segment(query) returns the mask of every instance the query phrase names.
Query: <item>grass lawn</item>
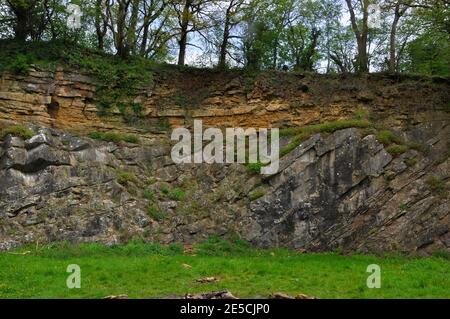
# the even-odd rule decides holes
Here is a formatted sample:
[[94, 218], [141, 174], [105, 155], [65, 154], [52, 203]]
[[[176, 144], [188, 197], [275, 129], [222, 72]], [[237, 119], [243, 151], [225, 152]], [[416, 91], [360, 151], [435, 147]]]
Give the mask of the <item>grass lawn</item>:
[[[303, 254], [283, 249], [260, 250], [252, 248], [240, 241], [227, 242], [215, 239], [196, 245], [193, 254], [184, 254], [182, 246], [176, 245], [165, 247], [134, 242], [121, 246], [107, 247], [96, 244], [70, 245], [64, 244], [37, 247], [24, 247], [12, 252], [0, 252], [0, 298], [99, 298], [109, 295], [127, 294], [131, 298], [165, 297], [190, 293], [227, 289], [238, 297], [249, 297], [264, 298], [274, 292], [284, 292], [292, 295], [301, 294], [323, 298], [450, 298], [450, 262], [447, 257], [413, 258], [394, 256], [381, 257], [357, 255], [347, 256], [331, 253]], [[81, 269], [81, 289], [68, 289], [66, 285], [67, 274], [66, 269], [69, 264], [78, 264]], [[381, 289], [367, 289], [366, 280], [369, 275], [366, 271], [368, 264], [378, 264], [381, 268]], [[207, 276], [217, 277], [219, 281], [212, 283], [200, 283], [195, 280]]]

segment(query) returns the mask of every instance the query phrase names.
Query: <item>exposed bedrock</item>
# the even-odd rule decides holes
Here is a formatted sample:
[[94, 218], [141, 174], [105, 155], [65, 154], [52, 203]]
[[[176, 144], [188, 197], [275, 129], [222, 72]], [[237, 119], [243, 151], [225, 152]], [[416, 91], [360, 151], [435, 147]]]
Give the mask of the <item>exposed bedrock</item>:
[[[353, 250], [382, 252], [388, 250], [415, 251], [425, 249], [429, 246], [439, 247], [448, 249], [450, 244], [448, 195], [440, 195], [431, 191], [428, 179], [439, 180], [448, 190], [449, 176], [448, 159], [436, 165], [430, 158], [424, 158], [416, 151], [408, 151], [394, 159], [372, 135], [361, 138], [354, 129], [346, 129], [338, 132], [325, 139], [315, 136], [284, 158], [285, 167], [281, 173], [270, 180], [271, 192], [251, 204], [249, 212], [250, 228], [248, 238], [262, 246], [287, 246], [312, 250], [326, 250], [342, 248]], [[435, 152], [440, 153], [439, 145], [435, 144]], [[443, 133], [448, 135], [448, 128]]]
[[[280, 170], [276, 175], [265, 177], [252, 174], [242, 165], [200, 164], [174, 165], [169, 156], [171, 147], [167, 144], [149, 145], [119, 144], [95, 141], [53, 129], [33, 127], [37, 134], [28, 140], [8, 135], [3, 141], [0, 152], [0, 248], [6, 249], [26, 243], [59, 241], [86, 242], [97, 241], [112, 244], [136, 238], [164, 243], [179, 242], [189, 243], [214, 235], [224, 236], [236, 233], [258, 246], [284, 246], [312, 251], [343, 250], [370, 252], [397, 251], [426, 253], [450, 247], [448, 192], [449, 184], [449, 159], [441, 157], [448, 152], [449, 125], [444, 121], [435, 121], [432, 126], [417, 127], [404, 135], [413, 136], [427, 147], [422, 151], [410, 150], [400, 155], [390, 155], [374, 135], [352, 128], [340, 130], [328, 135], [318, 134], [314, 135], [281, 159]], [[175, 189], [184, 196], [172, 195]], [[254, 192], [260, 192], [259, 198], [253, 198]]]
[[[351, 75], [331, 76], [268, 72], [251, 79], [243, 73], [202, 71], [155, 73], [152, 86], [141, 90], [134, 102], [142, 104], [142, 121], [149, 125], [144, 128], [131, 125], [125, 121], [119, 111], [112, 109], [108, 116], [99, 116], [95, 103], [95, 82], [85, 74], [72, 70], [42, 70], [36, 67], [25, 76], [2, 73], [0, 80], [0, 128], [16, 123], [31, 128], [35, 134], [29, 140], [7, 134], [0, 142], [0, 249], [8, 249], [28, 243], [45, 243], [57, 241], [118, 243], [138, 239], [166, 244], [175, 242], [190, 243], [215, 235], [226, 236], [236, 234], [260, 247], [284, 246], [309, 251], [325, 251], [338, 250], [381, 253], [389, 250], [424, 255], [440, 249], [450, 250], [449, 191], [450, 115], [448, 111], [449, 83], [446, 79], [411, 78], [382, 75], [355, 76]], [[171, 128], [182, 125], [191, 128], [194, 119], [202, 119], [205, 127], [294, 127], [363, 117], [372, 124], [370, 129], [349, 128], [312, 135], [282, 158], [278, 174], [264, 177], [239, 164], [193, 164], [175, 165], [170, 157], [171, 144], [167, 136]], [[141, 140], [139, 144], [93, 140], [85, 136], [92, 131], [113, 131], [120, 134], [137, 134]], [[389, 149], [390, 145], [379, 140], [378, 133], [387, 128], [402, 140], [404, 149]], [[294, 137], [281, 139], [283, 148]]]

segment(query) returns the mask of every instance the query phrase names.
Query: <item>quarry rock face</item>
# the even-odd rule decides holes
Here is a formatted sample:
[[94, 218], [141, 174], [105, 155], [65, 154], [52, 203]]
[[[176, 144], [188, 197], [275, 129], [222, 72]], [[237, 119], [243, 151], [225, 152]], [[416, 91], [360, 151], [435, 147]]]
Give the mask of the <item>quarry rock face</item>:
[[[146, 116], [147, 126], [157, 126], [162, 119], [173, 127], [191, 127], [194, 119], [202, 119], [204, 126], [217, 127], [290, 127], [348, 118], [362, 110], [370, 112], [377, 121], [381, 119], [390, 126], [401, 126], [413, 116], [427, 117], [445, 109], [449, 98], [448, 81], [414, 80], [404, 80], [376, 75], [359, 76], [345, 75], [327, 78], [322, 75], [306, 75], [283, 72], [266, 72], [254, 78], [233, 72], [218, 72], [203, 70], [188, 72], [155, 72], [152, 83], [143, 83], [133, 102], [142, 104], [142, 114]], [[40, 123], [50, 127], [80, 132], [88, 130], [104, 130], [119, 129], [124, 132], [140, 132], [137, 128], [124, 122], [119, 109], [112, 109], [108, 116], [99, 116], [96, 104], [96, 82], [81, 71], [59, 67], [55, 70], [43, 70], [36, 66], [26, 75], [17, 75], [5, 72], [0, 75], [0, 120], [7, 122], [23, 122]]]
[[392, 157], [372, 134], [361, 138], [355, 129], [345, 129], [337, 132], [327, 138], [313, 137], [282, 160], [288, 164], [282, 172], [270, 180], [270, 191], [263, 197], [251, 203], [249, 212], [250, 228], [246, 238], [265, 247], [276, 246], [286, 246], [316, 251], [335, 249], [342, 247], [358, 251], [381, 252], [392, 249], [399, 249], [403, 251], [417, 251], [433, 245], [448, 249], [449, 238], [449, 212], [448, 199], [432, 193], [427, 187], [427, 179], [432, 175], [448, 182], [449, 174], [448, 160], [434, 167], [428, 158], [408, 168], [403, 162], [408, 159], [420, 158], [419, 154], [413, 151], [396, 158]]
[[[168, 160], [169, 147], [106, 143], [78, 137], [57, 130], [36, 128], [37, 135], [27, 140], [9, 135], [4, 139], [1, 149], [0, 191], [1, 249], [8, 249], [25, 243], [61, 241], [84, 242], [96, 241], [113, 244], [136, 238], [166, 243], [177, 242], [192, 242], [213, 235], [239, 234], [256, 245], [265, 247], [282, 246], [315, 251], [326, 251], [340, 248], [354, 251], [375, 252], [398, 250], [409, 252], [423, 252], [450, 248], [448, 196], [437, 193], [426, 183], [431, 176], [448, 185], [449, 175], [448, 159], [438, 164], [416, 151], [410, 151], [394, 158], [373, 135], [363, 136], [356, 128], [344, 129], [327, 136], [315, 135], [282, 158], [279, 174], [268, 177], [253, 175], [237, 164], [222, 167], [218, 164], [185, 164], [179, 167]], [[177, 186], [184, 191], [186, 199], [174, 199], [160, 190]], [[248, 198], [254, 189], [264, 189], [263, 196], [253, 201]], [[163, 213], [160, 220], [151, 214], [150, 205]], [[144, 190], [149, 190], [159, 199], [147, 200]], [[403, 163], [414, 158], [415, 165], [409, 167]], [[443, 137], [450, 132], [447, 126], [438, 136]], [[437, 153], [443, 141], [439, 140], [435, 145]]]
[[[10, 249], [27, 243], [64, 241], [77, 242], [100, 242], [111, 245], [137, 239], [165, 244], [179, 242], [189, 244], [215, 235], [227, 237], [236, 234], [260, 247], [287, 247], [308, 251], [331, 251], [335, 250], [382, 253], [388, 251], [399, 251], [414, 254], [428, 254], [438, 250], [450, 250], [449, 187], [450, 182], [449, 153], [449, 113], [443, 110], [443, 97], [426, 86], [419, 89], [431, 93], [408, 103], [403, 91], [375, 82], [376, 91], [358, 90], [345, 93], [338, 89], [331, 100], [316, 97], [319, 92], [309, 89], [319, 84], [301, 78], [280, 92], [264, 82], [259, 83], [248, 93], [240, 80], [234, 78], [205, 98], [201, 105], [184, 110], [172, 104], [160, 109], [158, 103], [168, 96], [172, 82], [158, 83], [145, 103], [148, 114], [157, 118], [170, 113], [169, 120], [174, 126], [184, 125], [198, 115], [209, 126], [220, 123], [220, 127], [251, 124], [254, 118], [257, 127], [285, 125], [289, 127], [324, 118], [331, 121], [347, 117], [359, 106], [364, 106], [374, 124], [391, 128], [409, 145], [420, 145], [399, 153], [393, 152], [378, 140], [376, 130], [349, 128], [314, 134], [281, 158], [279, 172], [270, 176], [255, 174], [242, 164], [174, 164], [170, 157], [171, 142], [165, 134], [143, 132], [116, 117], [104, 118], [96, 115], [92, 99], [95, 89], [90, 79], [78, 73], [35, 71], [25, 78], [3, 74], [0, 86], [0, 123], [25, 125], [35, 133], [27, 139], [9, 134], [0, 139], [0, 250]], [[113, 129], [125, 133], [133, 132], [139, 136], [141, 143], [109, 142], [86, 138], [88, 131]], [[421, 105], [422, 99], [428, 99], [430, 105]]]

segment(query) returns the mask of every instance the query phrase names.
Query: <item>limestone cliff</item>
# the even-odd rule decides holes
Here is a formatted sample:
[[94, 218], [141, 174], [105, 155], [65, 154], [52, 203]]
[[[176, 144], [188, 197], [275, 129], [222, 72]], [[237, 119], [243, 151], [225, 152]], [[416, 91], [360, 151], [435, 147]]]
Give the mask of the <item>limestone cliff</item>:
[[[140, 126], [125, 122], [118, 111], [106, 116], [99, 116], [95, 104], [95, 81], [80, 72], [60, 69], [53, 71], [34, 69], [26, 77], [3, 73], [0, 84], [0, 122], [2, 126], [21, 124], [31, 129], [34, 136], [28, 139], [5, 134], [0, 147], [0, 249], [8, 249], [25, 243], [67, 240], [76, 242], [97, 241], [112, 244], [136, 238], [164, 243], [179, 242], [189, 243], [213, 235], [226, 236], [235, 233], [259, 246], [286, 246], [310, 251], [343, 250], [368, 252], [401, 251], [412, 253], [429, 253], [437, 249], [450, 249], [449, 190], [449, 82], [444, 79], [400, 78], [377, 75], [363, 77], [306, 75], [272, 72], [250, 78], [239, 72], [219, 72], [200, 70], [156, 72], [153, 86], [143, 89], [134, 100], [144, 105]], [[338, 129], [310, 134], [302, 143], [292, 144], [296, 136], [288, 135], [282, 139], [283, 147], [292, 146], [282, 158], [278, 174], [267, 177], [254, 174], [242, 165], [174, 164], [170, 158], [170, 142], [167, 135], [171, 126], [191, 126], [193, 119], [202, 119], [206, 126], [278, 127], [286, 128], [362, 117], [371, 122], [371, 127]], [[85, 136], [89, 131], [112, 131], [138, 134], [141, 143], [97, 141]], [[381, 139], [380, 132], [389, 129], [404, 147], [396, 149]]]
[[[366, 110], [375, 121], [381, 121], [390, 127], [403, 127], [429, 117], [440, 117], [439, 112], [448, 111], [449, 83], [447, 79], [435, 79], [374, 75], [361, 76], [349, 75], [326, 76], [322, 75], [307, 75], [278, 72], [267, 72], [253, 77], [237, 71], [223, 72], [191, 69], [184, 71], [170, 68], [164, 71], [156, 71], [151, 86], [141, 88], [141, 94], [136, 96], [134, 101], [143, 104], [143, 114], [149, 127], [159, 128], [158, 121], [165, 118], [172, 126], [190, 126], [194, 119], [202, 119], [205, 125], [224, 127], [289, 127], [348, 118], [361, 110]], [[0, 80], [0, 120], [41, 123], [51, 127], [79, 131], [119, 128], [123, 130], [139, 131], [134, 127], [126, 126], [118, 110], [100, 118], [95, 102], [96, 82], [80, 71], [58, 69], [54, 71], [42, 70], [36, 67], [25, 76], [2, 73]]]

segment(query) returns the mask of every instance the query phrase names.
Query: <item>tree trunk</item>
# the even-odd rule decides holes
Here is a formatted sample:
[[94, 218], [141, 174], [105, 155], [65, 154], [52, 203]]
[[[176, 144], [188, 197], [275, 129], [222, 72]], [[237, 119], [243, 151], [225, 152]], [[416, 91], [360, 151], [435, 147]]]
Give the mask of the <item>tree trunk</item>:
[[218, 64], [219, 68], [225, 68], [226, 66], [226, 56], [230, 30], [229, 31], [230, 25], [230, 10], [231, 6], [227, 9], [226, 13], [225, 20], [223, 37], [222, 42], [220, 47], [220, 51]]
[[186, 48], [187, 42], [187, 35], [186, 31], [182, 32], [179, 42], [178, 40], [179, 46], [178, 65], [182, 66], [185, 65]]
[[362, 73], [366, 73], [369, 71], [368, 60], [367, 46], [368, 34], [368, 9], [369, 1], [367, 0], [363, 0], [362, 2], [363, 10], [363, 14], [362, 29], [360, 43], [358, 47], [359, 47], [359, 71]]
[[294, 69], [295, 71], [299, 71], [301, 68], [301, 56], [298, 54], [296, 54], [295, 58], [295, 62]]
[[16, 14], [17, 22], [16, 26], [15, 27], [15, 38], [16, 40], [24, 42], [25, 41], [28, 34], [27, 25], [28, 27], [28, 15], [26, 11], [18, 10]]
[[116, 37], [115, 42], [117, 53], [117, 55], [123, 58], [126, 56], [125, 47], [124, 48], [125, 32], [125, 27], [126, 9], [125, 2], [122, 0], [123, 1], [119, 1], [118, 13], [117, 24], [117, 33]]
[[185, 65], [186, 48], [187, 44], [187, 37], [189, 22], [190, 8], [191, 4], [191, 0], [186, 0], [183, 10], [182, 15], [180, 38], [178, 42], [179, 46], [178, 65], [182, 66]]
[[308, 71], [313, 71], [313, 57], [316, 51], [317, 43], [320, 32], [316, 30], [313, 29], [312, 31], [311, 38], [311, 43], [306, 53], [307, 55], [307, 62], [305, 66], [305, 70]]
[[136, 34], [138, 18], [139, 8], [139, 4], [140, 0], [133, 0], [132, 3], [131, 11], [131, 15], [129, 25], [127, 32], [126, 41], [126, 50], [129, 55], [130, 52], [135, 55], [136, 43]]
[[104, 39], [106, 32], [106, 24], [103, 17], [102, 6], [102, 0], [96, 0], [95, 13], [95, 24], [97, 39], [97, 48], [103, 51], [104, 49]]
[[275, 71], [277, 69], [277, 65], [278, 61], [277, 62], [278, 54], [278, 40], [275, 40], [274, 43], [274, 45], [272, 53], [273, 57], [272, 58], [272, 67]]
[[141, 43], [140, 48], [140, 55], [144, 57], [146, 56], [147, 43], [148, 39], [148, 34], [150, 25], [146, 23], [143, 27], [143, 34]]
[[359, 40], [358, 43], [358, 55], [357, 59], [358, 71], [361, 73], [367, 73], [368, 71], [368, 65], [367, 46], [367, 38]]
[[7, 1], [8, 5], [12, 11], [15, 17], [14, 34], [14, 38], [19, 41], [25, 41], [28, 36], [31, 35], [32, 28], [36, 26], [31, 25], [30, 21], [32, 21], [34, 17], [34, 12], [36, 5], [36, 1], [28, 1], [24, 2], [18, 1]]
[[391, 28], [390, 37], [389, 58], [389, 72], [391, 73], [395, 73], [396, 69], [396, 35], [398, 23], [401, 16], [400, 11], [400, 5], [398, 2], [395, 7], [395, 13], [393, 22]]
[[368, 64], [367, 44], [368, 34], [368, 10], [369, 0], [363, 0], [361, 1], [363, 17], [361, 31], [358, 25], [352, 2], [351, 0], [346, 0], [347, 6], [349, 10], [352, 28], [355, 34], [357, 42], [358, 55], [357, 59], [357, 63], [358, 71], [362, 73], [366, 73], [369, 71]]

